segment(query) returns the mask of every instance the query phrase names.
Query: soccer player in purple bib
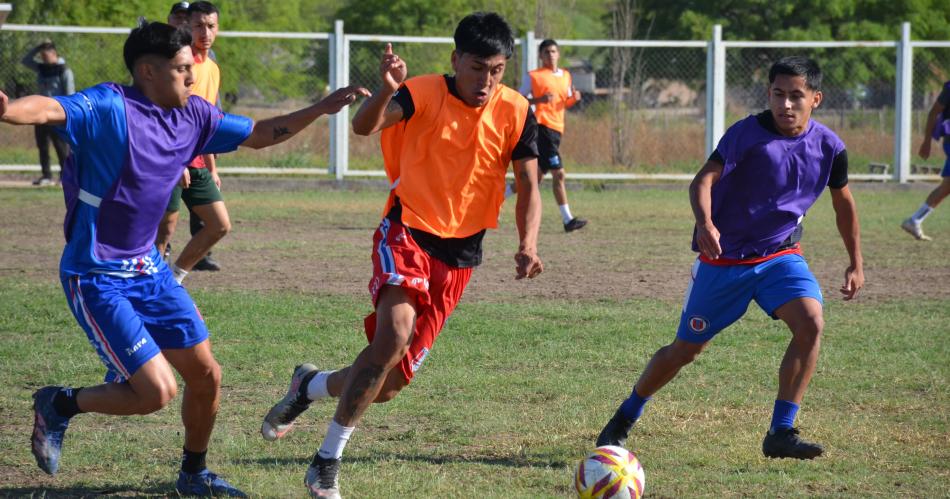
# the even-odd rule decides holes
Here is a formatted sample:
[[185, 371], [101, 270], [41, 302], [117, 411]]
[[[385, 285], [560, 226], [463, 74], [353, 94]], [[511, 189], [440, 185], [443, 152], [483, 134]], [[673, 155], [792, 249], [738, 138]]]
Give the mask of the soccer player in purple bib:
[[114, 415], [151, 414], [168, 404], [178, 393], [173, 368], [185, 381], [182, 418], [185, 427], [182, 464], [175, 489], [183, 495], [245, 496], [237, 489], [205, 467], [205, 456], [220, 401], [221, 369], [211, 352], [206, 326], [190, 296], [175, 280], [152, 241], [171, 192], [186, 164], [198, 154], [229, 152], [241, 145], [259, 149], [287, 140], [322, 115], [334, 113], [368, 91], [352, 87], [340, 89], [318, 103], [294, 113], [255, 123], [248, 118], [223, 113], [203, 99], [190, 95], [193, 59], [190, 33], [165, 24], [143, 22], [127, 37], [123, 58], [134, 79], [132, 87], [107, 82], [68, 96], [56, 97], [30, 96], [10, 102], [0, 91], [0, 121], [16, 125], [53, 125], [73, 148], [61, 177], [67, 209], [64, 226], [66, 244], [60, 264], [61, 280], [70, 309], [108, 370], [105, 384], [81, 388], [45, 387], [33, 393], [35, 418], [31, 444], [38, 465], [49, 474], [57, 473], [64, 434], [71, 418], [82, 411]]
[[801, 57], [783, 57], [769, 71], [768, 110], [739, 121], [729, 129], [690, 186], [690, 199], [696, 221], [692, 248], [700, 254], [694, 266], [675, 340], [655, 353], [630, 394], [599, 434], [597, 445], [623, 445], [630, 429], [641, 415], [646, 402], [704, 350], [715, 335], [744, 315], [753, 298], [771, 318], [784, 320], [793, 335], [779, 369], [779, 387], [771, 424], [762, 445], [766, 457], [812, 459], [822, 454], [823, 446], [801, 439], [793, 423], [817, 361], [823, 325], [821, 291], [799, 250], [803, 217], [827, 185], [830, 189], [838, 229], [850, 258], [841, 292], [846, 300], [852, 299], [864, 283], [858, 219], [855, 204], [847, 184], [847, 157], [844, 144], [829, 128], [809, 118], [822, 101], [820, 69], [814, 61]]
[[943, 139], [943, 150], [947, 157], [941, 172], [941, 183], [931, 191], [925, 201], [916, 212], [902, 222], [901, 228], [918, 240], [928, 241], [932, 239], [922, 231], [922, 223], [950, 193], [950, 81], [947, 81], [929, 113], [924, 136], [919, 149], [919, 156], [924, 159], [930, 158], [932, 141]]

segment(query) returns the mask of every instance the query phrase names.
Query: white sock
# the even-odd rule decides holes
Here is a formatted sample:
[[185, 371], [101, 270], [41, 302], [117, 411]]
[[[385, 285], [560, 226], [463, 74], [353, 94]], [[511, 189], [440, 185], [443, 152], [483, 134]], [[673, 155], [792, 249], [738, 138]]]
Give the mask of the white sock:
[[311, 379], [307, 386], [307, 398], [312, 401], [331, 396], [328, 390], [328, 377], [336, 371], [320, 371]]
[[340, 459], [347, 442], [355, 427], [345, 427], [341, 425], [334, 420], [331, 420], [326, 436], [318, 452], [319, 456], [325, 459]]
[[512, 184], [506, 182], [504, 197], [506, 200], [516, 192], [513, 189]]
[[172, 269], [174, 277], [178, 284], [181, 284], [188, 273], [188, 271], [182, 269], [175, 264], [173, 264]]
[[920, 224], [928, 215], [934, 211], [934, 208], [930, 207], [925, 201], [921, 206], [911, 217], [915, 223]]
[[559, 208], [564, 224], [568, 223], [574, 218], [571, 214], [568, 203], [563, 205], [559, 205]]

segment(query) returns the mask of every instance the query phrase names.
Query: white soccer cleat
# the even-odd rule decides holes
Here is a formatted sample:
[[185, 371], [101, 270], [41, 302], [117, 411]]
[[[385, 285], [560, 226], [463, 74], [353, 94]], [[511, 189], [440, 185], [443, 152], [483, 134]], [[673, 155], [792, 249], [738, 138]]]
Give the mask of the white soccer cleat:
[[311, 364], [302, 364], [295, 368], [287, 394], [276, 404], [270, 410], [263, 420], [261, 431], [263, 438], [268, 441], [273, 441], [283, 437], [291, 428], [295, 419], [309, 407], [311, 401], [299, 396], [301, 385], [303, 381], [309, 374], [317, 372], [317, 368]]
[[912, 218], [908, 218], [902, 222], [901, 227], [902, 229], [912, 235], [915, 239], [923, 241], [928, 241], [932, 240], [932, 238], [924, 234], [920, 223], [915, 222]]

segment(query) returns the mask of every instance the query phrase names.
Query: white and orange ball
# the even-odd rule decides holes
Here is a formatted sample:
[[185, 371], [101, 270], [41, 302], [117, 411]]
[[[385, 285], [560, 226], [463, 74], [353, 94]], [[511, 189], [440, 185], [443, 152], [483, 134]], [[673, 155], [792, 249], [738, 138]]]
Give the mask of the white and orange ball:
[[645, 484], [644, 469], [636, 456], [624, 448], [615, 446], [603, 446], [597, 448], [581, 461], [575, 474], [575, 487], [580, 499], [640, 499], [643, 493]]

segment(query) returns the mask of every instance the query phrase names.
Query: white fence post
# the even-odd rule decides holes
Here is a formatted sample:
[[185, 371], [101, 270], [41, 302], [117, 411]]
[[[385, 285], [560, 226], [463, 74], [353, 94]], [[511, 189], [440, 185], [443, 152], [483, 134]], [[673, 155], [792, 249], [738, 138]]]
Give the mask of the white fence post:
[[902, 25], [902, 33], [897, 52], [897, 82], [895, 124], [895, 156], [894, 160], [895, 164], [894, 174], [895, 180], [901, 183], [908, 182], [910, 172], [911, 154], [911, 134], [913, 55], [911, 40], [911, 24], [905, 21]]
[[522, 77], [527, 79], [528, 72], [537, 69], [538, 62], [536, 41], [534, 31], [527, 31], [522, 44]]
[[[334, 173], [337, 180], [342, 180], [348, 169], [348, 106], [330, 118], [329, 170]], [[344, 34], [342, 20], [335, 20], [334, 25], [334, 31], [330, 37], [330, 83], [331, 91], [347, 86], [349, 79], [348, 56], [348, 44]]]
[[706, 158], [713, 152], [724, 132], [725, 110], [725, 80], [726, 66], [725, 47], [722, 41], [722, 25], [713, 25], [712, 37], [708, 44], [707, 55], [707, 75], [706, 91], [707, 95], [706, 118]]

